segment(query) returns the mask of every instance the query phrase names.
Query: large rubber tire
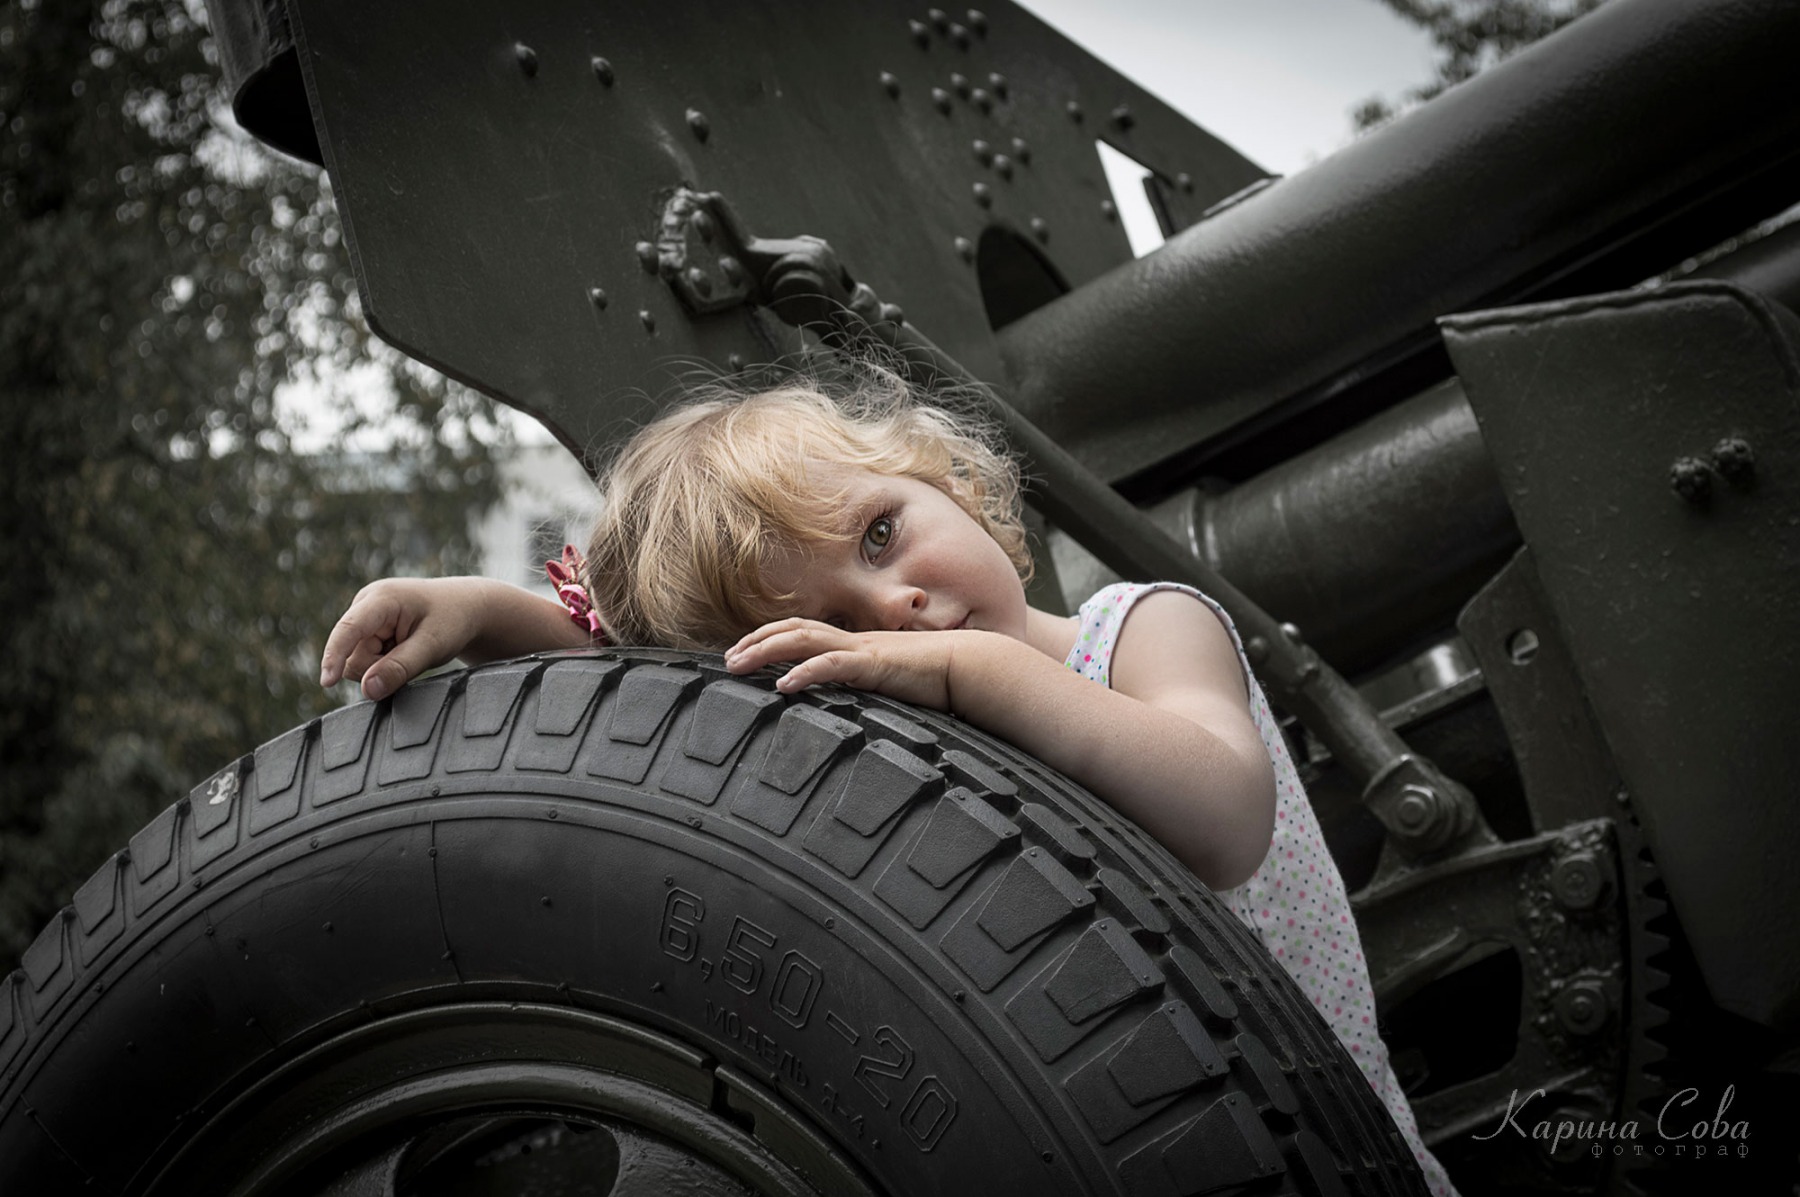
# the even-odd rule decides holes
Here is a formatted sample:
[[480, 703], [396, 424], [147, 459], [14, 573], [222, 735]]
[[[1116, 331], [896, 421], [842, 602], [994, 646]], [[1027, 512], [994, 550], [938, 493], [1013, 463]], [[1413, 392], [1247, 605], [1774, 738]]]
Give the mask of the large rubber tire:
[[958, 721], [861, 694], [817, 690], [790, 701], [765, 677], [732, 679], [707, 656], [630, 649], [510, 662], [414, 684], [389, 703], [349, 706], [262, 746], [161, 815], [81, 889], [0, 990], [0, 1193], [376, 1193], [483, 1118], [552, 1118], [646, 1135], [698, 1167], [764, 1192], [1194, 1193], [1246, 1184], [1267, 1192], [1422, 1193], [1423, 1184], [1386, 1111], [1307, 1001], [1243, 926], [1150, 840], [1080, 789]]

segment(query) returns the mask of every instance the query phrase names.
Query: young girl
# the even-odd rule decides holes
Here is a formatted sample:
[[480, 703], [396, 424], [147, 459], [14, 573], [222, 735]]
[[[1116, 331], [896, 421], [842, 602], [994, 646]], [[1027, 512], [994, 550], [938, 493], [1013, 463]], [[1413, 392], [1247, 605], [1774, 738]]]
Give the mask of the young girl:
[[571, 608], [485, 578], [387, 579], [363, 589], [329, 637], [322, 659], [321, 684], [357, 677], [370, 700], [386, 697], [422, 670], [458, 657], [472, 663], [605, 640], [721, 651], [734, 674], [791, 662], [776, 686], [785, 693], [838, 682], [955, 714], [1075, 778], [1155, 837], [1234, 909], [1302, 985], [1387, 1104], [1438, 1194], [1453, 1190], [1425, 1147], [1375, 1028], [1372, 994], [1348, 900], [1273, 717], [1223, 610], [1197, 591], [1171, 583], [1108, 586], [1067, 619], [1028, 607], [1022, 581], [1029, 573], [1016, 466], [967, 425], [913, 400], [899, 381], [878, 379], [836, 399], [809, 382], [747, 396], [720, 392], [678, 408], [640, 431], [611, 467], [586, 563], [560, 586]]

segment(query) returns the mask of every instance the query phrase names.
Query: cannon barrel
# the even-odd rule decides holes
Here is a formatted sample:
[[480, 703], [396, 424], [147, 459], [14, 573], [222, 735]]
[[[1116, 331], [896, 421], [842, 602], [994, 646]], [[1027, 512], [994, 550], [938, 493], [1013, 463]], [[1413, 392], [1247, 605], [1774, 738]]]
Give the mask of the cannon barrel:
[[[1315, 166], [1267, 187], [1172, 237], [1168, 243], [1007, 325], [997, 335], [1012, 395], [1025, 414], [1115, 482], [1155, 468], [1186, 470], [1276, 420], [1374, 379], [1406, 377], [1389, 401], [1418, 389], [1421, 367], [1447, 375], [1434, 322], [1447, 313], [1632, 285], [1791, 202], [1800, 170], [1800, 107], [1792, 104], [1788, 58], [1800, 38], [1800, 7], [1784, 0], [1699, 5], [1685, 0], [1636, 0], [1607, 6]], [[1133, 419], [1118, 420], [1115, 403], [1129, 401]]]

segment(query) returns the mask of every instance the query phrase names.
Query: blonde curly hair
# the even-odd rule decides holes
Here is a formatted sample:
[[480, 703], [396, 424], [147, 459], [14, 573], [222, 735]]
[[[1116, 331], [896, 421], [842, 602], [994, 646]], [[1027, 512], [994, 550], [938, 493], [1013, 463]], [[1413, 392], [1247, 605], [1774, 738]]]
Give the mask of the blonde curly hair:
[[906, 383], [891, 372], [873, 367], [842, 388], [799, 376], [771, 389], [748, 393], [717, 382], [698, 388], [682, 403], [639, 431], [625, 444], [602, 477], [602, 509], [587, 550], [585, 584], [612, 642], [720, 650], [758, 626], [790, 613], [797, 594], [779, 592], [764, 580], [768, 565], [819, 544], [862, 535], [841, 526], [842, 487], [832, 483], [834, 465], [923, 481], [941, 489], [994, 538], [1026, 581], [1031, 576], [1017, 465], [983, 423], [920, 401]]

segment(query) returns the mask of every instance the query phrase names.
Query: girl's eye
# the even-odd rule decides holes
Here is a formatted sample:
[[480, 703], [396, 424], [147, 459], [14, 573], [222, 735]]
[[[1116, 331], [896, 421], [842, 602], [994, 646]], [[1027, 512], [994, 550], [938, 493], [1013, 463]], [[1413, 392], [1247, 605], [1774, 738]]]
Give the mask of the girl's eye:
[[863, 540], [863, 548], [866, 555], [871, 559], [879, 556], [892, 542], [895, 530], [893, 521], [890, 517], [882, 516], [871, 522], [865, 532]]

